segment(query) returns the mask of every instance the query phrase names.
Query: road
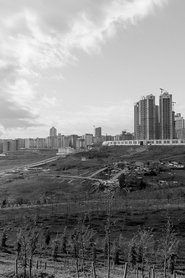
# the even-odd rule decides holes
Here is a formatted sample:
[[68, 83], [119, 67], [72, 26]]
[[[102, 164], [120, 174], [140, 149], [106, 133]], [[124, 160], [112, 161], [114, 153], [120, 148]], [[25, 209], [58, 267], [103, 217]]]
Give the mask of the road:
[[91, 178], [106, 170], [108, 167], [103, 167], [105, 168], [102, 168], [98, 170], [90, 176]]
[[50, 157], [52, 158], [45, 159], [41, 161], [25, 165], [24, 167], [30, 168], [37, 167], [44, 165], [48, 163], [56, 161], [58, 158], [59, 160], [59, 156], [53, 156], [55, 157]]
[[101, 182], [104, 180], [96, 178], [92, 178], [91, 176], [89, 177], [78, 176], [66, 175], [60, 175], [56, 177], [61, 178], [67, 179], [65, 178], [69, 179], [67, 178], [72, 179], [80, 179], [84, 180], [97, 181]]
[[52, 162], [56, 161], [56, 160], [60, 158], [57, 156], [55, 156], [50, 158], [42, 160], [41, 161], [28, 164], [15, 167], [1, 171], [0, 172], [0, 176], [5, 174], [7, 173], [11, 173], [11, 172], [24, 170], [25, 168], [29, 168], [38, 167], [46, 164]]
[[112, 181], [116, 181], [116, 179], [118, 179], [121, 175], [122, 174], [126, 174], [127, 173], [127, 169], [124, 169], [122, 170], [114, 176], [111, 180]]

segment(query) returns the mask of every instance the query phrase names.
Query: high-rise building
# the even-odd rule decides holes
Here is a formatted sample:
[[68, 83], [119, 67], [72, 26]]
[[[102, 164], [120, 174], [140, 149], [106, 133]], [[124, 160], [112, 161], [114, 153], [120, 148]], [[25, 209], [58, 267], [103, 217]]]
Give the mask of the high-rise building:
[[95, 137], [100, 138], [101, 138], [102, 134], [102, 128], [101, 127], [97, 127], [96, 129], [95, 127]]
[[160, 131], [159, 116], [159, 105], [156, 105], [155, 108], [155, 136], [156, 134], [155, 139], [160, 139]]
[[179, 139], [185, 139], [185, 120], [180, 113], [177, 113], [175, 116], [175, 130], [176, 138]]
[[134, 109], [134, 130], [135, 138], [141, 140], [145, 140], [155, 139], [156, 137], [156, 113], [155, 96], [151, 95], [147, 95], [149, 96], [144, 97], [138, 102], [135, 104]]
[[53, 126], [50, 130], [49, 137], [47, 139], [47, 144], [49, 148], [56, 149], [58, 148], [58, 142], [57, 133], [57, 129], [54, 127]]
[[93, 134], [86, 134], [81, 137], [85, 140], [85, 146], [86, 148], [92, 146], [93, 144]]
[[172, 105], [172, 95], [167, 92], [165, 92], [161, 94], [159, 98], [159, 114], [160, 132], [160, 138], [163, 139], [173, 139], [174, 137], [174, 125]]
[[50, 134], [49, 135], [50, 137], [57, 136], [57, 129], [54, 127], [53, 126], [50, 130]]

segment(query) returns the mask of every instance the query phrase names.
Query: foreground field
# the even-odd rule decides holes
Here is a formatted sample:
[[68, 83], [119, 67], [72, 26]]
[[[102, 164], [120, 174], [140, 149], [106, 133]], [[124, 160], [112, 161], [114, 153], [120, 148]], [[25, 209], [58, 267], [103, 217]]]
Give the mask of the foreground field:
[[41, 151], [25, 151], [24, 150], [17, 152], [13, 153], [9, 153], [8, 155], [4, 157], [0, 157], [0, 172], [6, 170], [7, 170], [18, 167], [24, 166], [31, 163], [36, 162], [52, 157], [56, 155], [56, 151], [51, 150]]
[[[178, 256], [176, 260], [175, 269], [183, 273], [185, 262], [185, 236], [184, 232], [185, 224], [185, 189], [184, 184], [185, 170], [172, 170], [169, 175], [168, 171], [160, 173], [156, 176], [147, 177], [146, 180], [148, 185], [145, 189], [127, 192], [118, 188], [112, 192], [100, 191], [92, 191], [93, 181], [85, 181], [73, 178], [74, 176], [87, 177], [91, 176], [100, 169], [111, 163], [126, 160], [129, 164], [137, 161], [152, 162], [156, 160], [185, 162], [185, 148], [152, 147], [137, 151], [137, 148], [108, 148], [94, 152], [78, 154], [64, 159], [60, 159], [45, 166], [40, 170], [32, 170], [20, 173], [16, 173], [1, 177], [0, 182], [0, 200], [3, 205], [0, 210], [1, 238], [5, 230], [7, 235], [6, 248], [1, 248], [0, 274], [4, 277], [7, 272], [15, 272], [15, 259], [17, 255], [15, 244], [18, 238], [19, 229], [24, 229], [32, 222], [32, 228], [38, 229], [41, 234], [42, 242], [48, 232], [50, 233], [50, 244], [46, 247], [39, 248], [35, 251], [33, 271], [45, 271], [45, 263], [47, 263], [47, 272], [58, 277], [77, 277], [76, 266], [76, 259], [72, 245], [71, 236], [79, 226], [80, 221], [84, 219], [83, 225], [87, 228], [93, 230], [95, 243], [97, 247], [96, 266], [97, 277], [107, 277], [107, 258], [105, 258], [105, 244], [107, 221], [110, 222], [109, 232], [110, 236], [110, 255], [111, 277], [123, 277], [125, 262], [129, 261], [129, 244], [140, 229], [151, 229], [156, 246], [160, 245], [160, 239], [168, 219], [172, 221], [175, 235], [179, 243]], [[158, 275], [162, 270], [162, 261], [153, 255], [158, 254], [155, 250], [144, 268], [148, 276], [148, 271], [154, 264]], [[85, 260], [86, 274], [93, 278], [92, 253], [86, 250], [87, 254], [84, 259]], [[158, 184], [158, 180], [170, 180], [172, 176], [177, 183], [170, 183], [155, 187], [152, 184]], [[115, 265], [115, 246], [119, 243], [119, 265]], [[66, 245], [67, 253], [63, 252], [61, 248], [65, 229], [67, 241]], [[53, 252], [56, 241], [60, 241], [57, 258], [54, 258]], [[129, 264], [128, 277], [134, 277], [135, 269]], [[34, 270], [37, 260], [42, 260], [41, 269]], [[80, 253], [79, 262], [79, 268], [83, 260]], [[64, 178], [64, 174], [69, 176], [72, 178]], [[82, 278], [84, 273], [79, 271]], [[26, 161], [18, 161], [24, 164]]]

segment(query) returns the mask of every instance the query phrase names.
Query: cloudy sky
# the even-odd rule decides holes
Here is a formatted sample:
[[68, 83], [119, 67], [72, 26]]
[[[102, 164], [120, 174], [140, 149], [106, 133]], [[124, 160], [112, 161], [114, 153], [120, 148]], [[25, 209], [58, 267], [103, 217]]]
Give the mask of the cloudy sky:
[[185, 117], [185, 36], [185, 19], [184, 15], [185, 7], [185, 0], [0, 0], [0, 132], [1, 138], [29, 137], [47, 137], [49, 128], [54, 125], [61, 134], [82, 134], [86, 132], [93, 132], [93, 126], [102, 126], [104, 134], [119, 134], [123, 130], [133, 131], [133, 106], [135, 102], [145, 95], [153, 93], [158, 101], [161, 87], [172, 93], [176, 112], [181, 112]]

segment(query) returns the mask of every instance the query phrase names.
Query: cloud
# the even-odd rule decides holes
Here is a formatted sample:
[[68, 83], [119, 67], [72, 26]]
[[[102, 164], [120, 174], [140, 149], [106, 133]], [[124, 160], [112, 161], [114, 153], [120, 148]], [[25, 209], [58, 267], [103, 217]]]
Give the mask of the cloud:
[[[90, 53], [95, 50], [99, 50], [101, 46], [105, 41], [116, 34], [116, 24], [124, 25], [128, 23], [135, 24], [138, 20], [143, 18], [153, 11], [156, 7], [161, 6], [168, 1], [164, 0], [111, 0], [103, 1], [93, 0], [85, 1], [79, 0], [77, 5], [76, 1], [67, 0], [63, 1], [55, 0], [54, 5], [50, 0], [46, 0], [44, 4], [44, 13], [43, 10], [43, 2], [38, 0], [26, 1], [17, 0], [16, 5], [12, 5], [12, 1], [8, 0], [6, 4], [1, 0], [3, 7], [1, 13], [6, 16], [1, 17], [1, 36], [0, 34], [1, 50], [0, 61], [12, 60], [16, 62], [17, 66], [20, 67], [19, 73], [29, 72], [31, 73], [51, 67], [60, 67], [76, 60], [73, 50], [77, 48], [81, 49], [87, 53]], [[13, 10], [9, 9], [11, 4]]]
[[[12, 125], [17, 126], [29, 126], [29, 120], [37, 120], [32, 116], [42, 110], [42, 104], [46, 99], [43, 93], [39, 92], [34, 84], [40, 82], [40, 78], [45, 75], [51, 78], [62, 76], [58, 74], [65, 65], [69, 65], [77, 62], [78, 58], [75, 53], [76, 48], [88, 54], [99, 52], [106, 41], [114, 37], [117, 31], [118, 25], [124, 28], [129, 24], [135, 24], [140, 20], [152, 13], [157, 7], [161, 8], [168, 0], [79, 0], [55, 0], [54, 2], [50, 0], [33, 0], [29, 1], [21, 0], [0, 0], [0, 43], [1, 47], [0, 52], [0, 88], [2, 88], [0, 95], [3, 102], [8, 108], [7, 112], [2, 110], [7, 117], [7, 122], [4, 116], [2, 119], [4, 126], [9, 127]], [[52, 97], [47, 96], [47, 100], [53, 101]], [[8, 118], [8, 116], [12, 113], [15, 117]], [[11, 103], [14, 103], [14, 109], [12, 109]], [[23, 114], [16, 113], [16, 109]]]
[[34, 126], [38, 125], [38, 123], [34, 121], [37, 119], [37, 115], [32, 114], [30, 111], [24, 108], [22, 108], [15, 103], [8, 100], [4, 98], [0, 97], [0, 125], [4, 127], [5, 129], [8, 128], [19, 128], [19, 127], [23, 128], [27, 127]]

